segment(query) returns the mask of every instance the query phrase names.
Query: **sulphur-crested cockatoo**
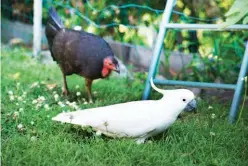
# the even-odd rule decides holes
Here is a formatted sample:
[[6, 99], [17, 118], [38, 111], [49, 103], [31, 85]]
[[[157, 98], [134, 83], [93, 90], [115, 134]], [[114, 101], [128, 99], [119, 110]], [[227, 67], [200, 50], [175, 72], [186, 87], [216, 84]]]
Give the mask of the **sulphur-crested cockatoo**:
[[128, 137], [135, 138], [138, 143], [142, 143], [148, 138], [164, 131], [171, 125], [175, 122], [179, 114], [184, 110], [190, 111], [196, 108], [196, 103], [194, 95], [190, 90], [183, 89], [171, 90], [163, 90], [158, 88], [153, 84], [153, 80], [151, 78], [151, 85], [153, 89], [163, 94], [163, 96], [160, 100], [156, 100], [136, 101], [118, 104], [107, 106], [76, 111], [74, 112], [61, 113], [51, 119], [57, 121], [79, 125], [85, 127], [90, 126], [95, 130], [107, 136], [114, 137]]

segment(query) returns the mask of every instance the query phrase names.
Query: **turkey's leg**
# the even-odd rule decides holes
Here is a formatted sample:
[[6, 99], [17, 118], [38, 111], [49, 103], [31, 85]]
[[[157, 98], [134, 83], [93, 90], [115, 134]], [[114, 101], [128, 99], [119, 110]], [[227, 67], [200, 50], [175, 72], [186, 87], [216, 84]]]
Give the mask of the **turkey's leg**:
[[93, 80], [87, 79], [85, 79], [85, 83], [88, 95], [89, 102], [92, 103], [93, 103], [91, 89], [92, 84]]
[[67, 95], [66, 96], [70, 93], [69, 92], [67, 84], [66, 76], [62, 71], [63, 79], [63, 95]]

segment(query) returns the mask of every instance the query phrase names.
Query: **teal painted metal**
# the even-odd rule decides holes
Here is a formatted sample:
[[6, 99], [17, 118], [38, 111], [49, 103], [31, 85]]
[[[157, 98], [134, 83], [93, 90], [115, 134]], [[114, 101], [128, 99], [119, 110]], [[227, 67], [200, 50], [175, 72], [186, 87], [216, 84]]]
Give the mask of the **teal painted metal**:
[[164, 85], [173, 85], [184, 86], [191, 87], [208, 88], [212, 88], [225, 89], [229, 89], [233, 90], [237, 87], [236, 86], [235, 84], [227, 84], [211, 83], [199, 82], [183, 81], [167, 80], [161, 80], [155, 79], [154, 82], [155, 84]]
[[[162, 20], [159, 31], [158, 38], [155, 45], [153, 53], [153, 58], [149, 70], [148, 76], [146, 82], [145, 89], [142, 98], [144, 100], [148, 99], [150, 94], [151, 89], [150, 82], [149, 82], [151, 77], [154, 78], [156, 74], [156, 69], [158, 65], [160, 58], [161, 50], [166, 32], [166, 29], [174, 28], [190, 30], [198, 30], [196, 29], [207, 30], [221, 31], [228, 30], [247, 30], [248, 26], [246, 25], [234, 25], [229, 27], [225, 29], [220, 29], [219, 25], [208, 24], [202, 25], [204, 24], [197, 25], [199, 24], [179, 24], [169, 23], [170, 17], [173, 10], [173, 7], [177, 0], [167, 0]], [[242, 91], [244, 83], [244, 78], [247, 72], [248, 68], [248, 45], [247, 43], [245, 54], [242, 63], [237, 83], [236, 85], [230, 84], [203, 83], [197, 82], [182, 81], [168, 80], [159, 80], [155, 79], [154, 82], [155, 84], [170, 85], [175, 85], [186, 86], [206, 88], [230, 89], [236, 90], [235, 91], [229, 115], [229, 122], [234, 123], [236, 119], [240, 102], [241, 96]]]
[[[164, 24], [163, 27], [169, 29], [175, 29], [192, 30], [196, 30], [198, 29], [212, 31], [224, 31], [222, 30], [220, 25], [212, 24], [186, 24], [174, 23], [170, 23], [168, 24]], [[225, 31], [229, 31], [242, 30], [248, 30], [248, 25], [236, 24], [237, 25], [232, 25], [225, 28]]]
[[166, 33], [166, 29], [161, 26], [164, 24], [170, 23], [169, 22], [170, 18], [174, 4], [175, 4], [176, 0], [167, 0], [167, 1], [163, 15], [162, 19], [162, 23], [161, 23], [159, 31], [158, 36], [154, 49], [153, 53], [153, 57], [150, 68], [149, 67], [149, 72], [148, 77], [146, 81], [146, 84], [142, 99], [144, 99], [142, 100], [148, 99], [151, 89], [150, 83], [150, 79], [151, 77], [154, 78], [159, 61], [162, 47], [164, 39], [165, 33]]
[[234, 95], [230, 111], [229, 116], [229, 121], [230, 123], [234, 123], [236, 121], [237, 115], [239, 111], [239, 107], [241, 98], [241, 96], [244, 84], [244, 78], [248, 72], [248, 41], [246, 44], [246, 48], [242, 63], [239, 75], [237, 82], [237, 84]]

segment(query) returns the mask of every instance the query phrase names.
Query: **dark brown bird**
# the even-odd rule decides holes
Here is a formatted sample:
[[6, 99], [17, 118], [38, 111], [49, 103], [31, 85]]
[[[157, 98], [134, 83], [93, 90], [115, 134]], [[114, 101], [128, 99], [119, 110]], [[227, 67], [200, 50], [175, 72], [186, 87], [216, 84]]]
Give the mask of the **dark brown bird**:
[[100, 37], [93, 34], [88, 33], [84, 31], [77, 31], [65, 28], [62, 22], [55, 9], [51, 8], [49, 11], [49, 18], [46, 27], [45, 31], [48, 41], [49, 47], [53, 60], [57, 62], [61, 69], [63, 74], [63, 80], [64, 84], [63, 89], [63, 94], [66, 95], [69, 93], [67, 84], [66, 77], [70, 75], [75, 74], [85, 77], [85, 82], [86, 88], [88, 93], [89, 101], [92, 102], [91, 86], [94, 79], [103, 78], [108, 77], [113, 70], [119, 73], [119, 67], [118, 62], [115, 58], [113, 53], [110, 47], [105, 40]]

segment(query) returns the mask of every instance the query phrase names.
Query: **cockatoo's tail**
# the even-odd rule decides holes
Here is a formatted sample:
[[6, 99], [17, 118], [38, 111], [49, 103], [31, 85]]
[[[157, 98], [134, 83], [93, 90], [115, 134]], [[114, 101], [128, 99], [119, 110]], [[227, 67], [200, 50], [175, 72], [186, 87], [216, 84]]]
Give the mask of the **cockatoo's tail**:
[[155, 135], [164, 131], [171, 125], [174, 123], [180, 113], [184, 110], [191, 110], [196, 107], [196, 103], [194, 95], [191, 91], [185, 89], [169, 90], [165, 90], [157, 88], [153, 83], [151, 78], [151, 84], [152, 88], [164, 95], [160, 100], [154, 100], [136, 101], [125, 103], [118, 104], [107, 106], [94, 108], [72, 112], [58, 114], [53, 120], [68, 123], [84, 126], [91, 126], [95, 130], [99, 131], [104, 134], [108, 136], [115, 137], [129, 137], [136, 138], [138, 143], [143, 143], [147, 138]]

